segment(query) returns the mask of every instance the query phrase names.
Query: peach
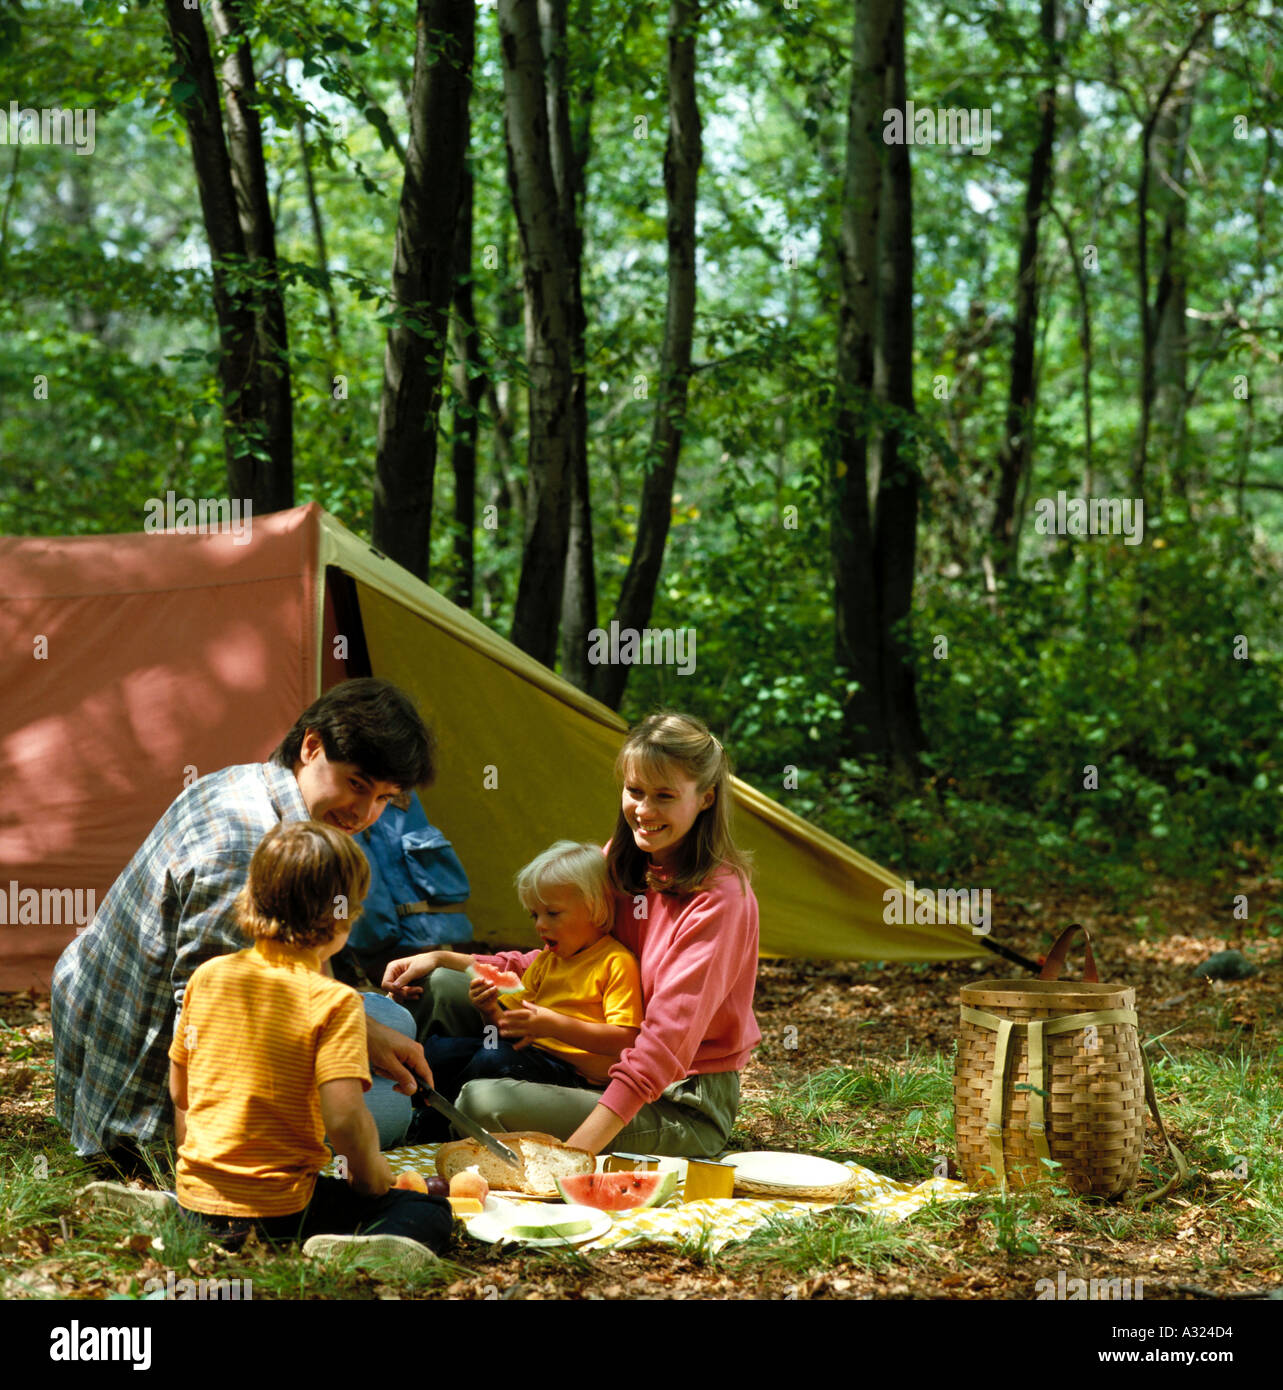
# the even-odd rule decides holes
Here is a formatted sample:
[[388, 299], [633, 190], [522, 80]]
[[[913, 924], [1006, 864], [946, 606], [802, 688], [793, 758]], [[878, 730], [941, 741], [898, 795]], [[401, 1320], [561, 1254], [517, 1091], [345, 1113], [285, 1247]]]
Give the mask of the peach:
[[395, 1179], [394, 1187], [398, 1189], [415, 1191], [425, 1194], [429, 1193], [426, 1179], [418, 1171], [407, 1171], [399, 1174]]
[[473, 1166], [454, 1175], [450, 1180], [450, 1197], [473, 1198], [484, 1203], [489, 1192], [489, 1186], [486, 1180], [480, 1173], [477, 1167]]

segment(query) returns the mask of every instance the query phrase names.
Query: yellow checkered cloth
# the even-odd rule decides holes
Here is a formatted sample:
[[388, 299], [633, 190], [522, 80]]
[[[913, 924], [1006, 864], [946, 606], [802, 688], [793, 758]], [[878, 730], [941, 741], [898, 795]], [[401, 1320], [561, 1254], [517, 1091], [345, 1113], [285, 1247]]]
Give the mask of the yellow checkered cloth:
[[[866, 1210], [896, 1223], [933, 1202], [964, 1199], [976, 1195], [962, 1182], [935, 1177], [916, 1184], [896, 1181], [849, 1161], [845, 1166], [851, 1171], [851, 1188], [840, 1202], [751, 1197], [712, 1199], [645, 1209], [612, 1217], [612, 1229], [603, 1236], [576, 1247], [582, 1250], [610, 1249], [642, 1244], [684, 1245], [698, 1242], [714, 1253], [730, 1243], [743, 1240], [774, 1219], [804, 1220], [810, 1213], [838, 1208]], [[418, 1171], [427, 1175], [435, 1172], [436, 1143], [392, 1149], [385, 1154], [394, 1173]], [[531, 1207], [545, 1207], [546, 1203], [530, 1202]]]

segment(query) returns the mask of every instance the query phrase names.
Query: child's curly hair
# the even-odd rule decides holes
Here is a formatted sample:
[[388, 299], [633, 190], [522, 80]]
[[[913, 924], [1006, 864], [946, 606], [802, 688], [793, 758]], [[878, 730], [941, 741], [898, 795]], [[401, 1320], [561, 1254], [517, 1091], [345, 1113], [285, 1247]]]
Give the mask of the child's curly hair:
[[349, 836], [321, 822], [308, 820], [277, 824], [266, 833], [254, 852], [247, 884], [236, 899], [237, 918], [243, 933], [254, 939], [268, 939], [305, 949], [325, 944], [347, 923], [355, 921], [370, 883], [370, 869], [365, 856]]

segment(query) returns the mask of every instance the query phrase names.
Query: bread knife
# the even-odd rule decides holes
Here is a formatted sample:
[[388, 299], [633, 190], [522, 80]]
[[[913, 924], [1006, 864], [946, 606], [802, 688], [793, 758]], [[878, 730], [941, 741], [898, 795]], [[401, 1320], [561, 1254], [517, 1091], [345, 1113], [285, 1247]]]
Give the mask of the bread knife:
[[521, 1169], [520, 1158], [496, 1139], [475, 1121], [466, 1116], [434, 1089], [420, 1083], [420, 1088], [424, 1100], [441, 1114], [459, 1131], [480, 1143], [493, 1155], [508, 1165]]

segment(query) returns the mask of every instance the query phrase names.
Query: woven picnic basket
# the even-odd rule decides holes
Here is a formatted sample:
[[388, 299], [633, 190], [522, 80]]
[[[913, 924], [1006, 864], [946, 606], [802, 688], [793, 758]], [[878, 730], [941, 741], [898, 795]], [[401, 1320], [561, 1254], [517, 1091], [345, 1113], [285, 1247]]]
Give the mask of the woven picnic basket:
[[[1176, 1175], [1141, 1201], [1157, 1200], [1185, 1180], [1187, 1162], [1165, 1131], [1138, 1031], [1134, 988], [1098, 982], [1089, 932], [1074, 923], [1056, 941], [1037, 980], [1002, 979], [961, 987], [961, 1028], [955, 1073], [955, 1117], [959, 1167], [971, 1188], [1004, 1185], [1020, 1188], [1048, 1177], [1079, 1194], [1113, 1197], [1126, 1193], [1138, 1179], [1144, 1146], [1146, 1104], [1176, 1164]], [[1060, 981], [1059, 976], [1074, 932], [1082, 931], [1086, 951], [1083, 982]]]

